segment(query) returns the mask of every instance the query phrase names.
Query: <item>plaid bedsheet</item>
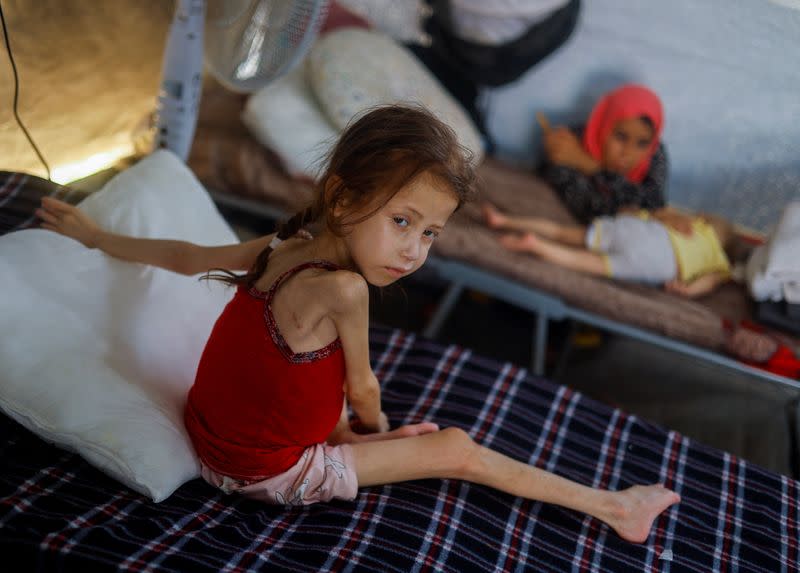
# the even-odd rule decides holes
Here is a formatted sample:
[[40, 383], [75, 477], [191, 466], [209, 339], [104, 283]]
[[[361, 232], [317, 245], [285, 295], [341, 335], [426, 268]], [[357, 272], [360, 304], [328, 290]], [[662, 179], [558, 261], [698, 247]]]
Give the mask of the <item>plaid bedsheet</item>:
[[41, 220], [35, 215], [35, 211], [40, 205], [42, 197], [51, 196], [75, 204], [85, 197], [85, 193], [78, 192], [73, 189], [39, 177], [17, 172], [0, 171], [0, 235], [13, 231], [39, 226]]
[[462, 427], [479, 441], [512, 456], [586, 484], [618, 489], [636, 483], [662, 482], [681, 493], [683, 500], [656, 521], [648, 542], [637, 546], [623, 541], [600, 522], [573, 511], [509, 496], [483, 487], [450, 480], [428, 480], [362, 489], [355, 501], [286, 509], [221, 495], [198, 479], [186, 484], [165, 502], [157, 505], [109, 479], [76, 456], [46, 444], [7, 418], [0, 420], [3, 438], [0, 466], [0, 549], [5, 563], [21, 563], [17, 571], [251, 571], [378, 571], [382, 572], [555, 571], [746, 571], [775, 572], [798, 571], [800, 559], [800, 484], [586, 398], [570, 389], [530, 376], [524, 369], [483, 358], [457, 346], [442, 346], [399, 331], [376, 328], [371, 332], [373, 366], [383, 385], [385, 409], [394, 425], [424, 420]]

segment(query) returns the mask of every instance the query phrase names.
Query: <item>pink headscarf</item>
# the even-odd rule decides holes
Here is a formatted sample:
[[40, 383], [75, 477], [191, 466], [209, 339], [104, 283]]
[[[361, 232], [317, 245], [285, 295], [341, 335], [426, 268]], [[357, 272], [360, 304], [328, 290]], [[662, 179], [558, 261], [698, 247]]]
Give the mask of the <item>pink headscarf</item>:
[[601, 161], [603, 144], [611, 134], [617, 121], [646, 116], [654, 123], [655, 133], [647, 154], [643, 160], [626, 174], [627, 179], [641, 184], [649, 170], [651, 159], [659, 144], [663, 123], [663, 109], [659, 98], [653, 91], [641, 85], [631, 84], [626, 84], [606, 94], [593, 108], [583, 135], [583, 145], [587, 152], [596, 160]]

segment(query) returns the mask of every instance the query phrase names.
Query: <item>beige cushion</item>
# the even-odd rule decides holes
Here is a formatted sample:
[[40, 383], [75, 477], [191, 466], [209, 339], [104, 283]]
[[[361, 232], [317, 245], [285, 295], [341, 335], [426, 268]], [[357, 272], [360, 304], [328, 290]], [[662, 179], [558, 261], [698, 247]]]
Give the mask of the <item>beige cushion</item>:
[[381, 33], [357, 28], [343, 28], [325, 35], [316, 43], [307, 60], [307, 79], [322, 109], [333, 124], [343, 130], [353, 117], [367, 108], [382, 104], [403, 102], [422, 104], [447, 123], [456, 133], [461, 144], [473, 152], [476, 164], [483, 157], [483, 144], [480, 134], [464, 110], [412, 53], [389, 37]]

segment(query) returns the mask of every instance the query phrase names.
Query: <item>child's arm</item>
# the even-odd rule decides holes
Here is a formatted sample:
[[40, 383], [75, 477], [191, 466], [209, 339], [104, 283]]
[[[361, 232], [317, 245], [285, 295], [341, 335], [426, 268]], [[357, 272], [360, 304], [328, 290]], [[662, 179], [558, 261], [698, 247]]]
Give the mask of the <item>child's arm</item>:
[[593, 175], [599, 172], [601, 168], [600, 163], [585, 151], [576, 135], [566, 127], [560, 127], [545, 133], [544, 144], [545, 152], [549, 161], [556, 165], [572, 168], [587, 176]]
[[346, 370], [345, 391], [347, 398], [364, 428], [372, 432], [385, 432], [389, 430], [388, 420], [381, 409], [381, 394], [379, 384], [371, 368], [369, 357], [368, 332], [369, 326], [369, 295], [367, 283], [360, 275], [347, 271], [331, 273], [334, 283], [329, 291], [331, 298], [331, 317], [336, 327], [344, 352]]
[[110, 233], [100, 228], [91, 218], [78, 208], [58, 200], [46, 197], [42, 201], [42, 208], [37, 210], [37, 214], [43, 221], [43, 228], [49, 229], [77, 240], [89, 248], [97, 248], [110, 255], [128, 261], [153, 265], [175, 272], [188, 275], [198, 274], [213, 268], [222, 268], [230, 270], [249, 270], [259, 253], [267, 246], [273, 235], [266, 236], [243, 243], [223, 246], [206, 247], [183, 241], [171, 240], [136, 238]]
[[714, 272], [699, 277], [693, 281], [688, 283], [683, 282], [677, 279], [664, 284], [664, 288], [669, 292], [690, 298], [700, 297], [710, 293], [718, 287], [726, 282], [730, 279], [730, 274], [725, 272]]
[[570, 129], [563, 127], [552, 128], [544, 113], [538, 112], [536, 118], [542, 130], [544, 149], [549, 161], [554, 164], [575, 169], [586, 175], [592, 175], [600, 171], [600, 163], [585, 151], [578, 138]]

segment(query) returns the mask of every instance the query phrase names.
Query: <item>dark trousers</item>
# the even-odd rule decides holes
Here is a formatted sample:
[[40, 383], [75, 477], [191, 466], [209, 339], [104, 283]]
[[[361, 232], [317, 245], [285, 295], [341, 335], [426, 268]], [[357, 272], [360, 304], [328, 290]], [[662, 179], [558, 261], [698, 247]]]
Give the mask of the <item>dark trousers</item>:
[[568, 39], [576, 25], [580, 9], [580, 0], [573, 0], [544, 20], [530, 27], [522, 36], [508, 43], [496, 46], [486, 46], [458, 38], [451, 32], [449, 3], [445, 0], [432, 0], [433, 14], [426, 24], [426, 30], [433, 40], [429, 47], [414, 45], [408, 46], [465, 109], [492, 148], [490, 137], [486, 128], [484, 114], [478, 109], [477, 102], [478, 91], [481, 86], [499, 86], [516, 80], [527, 70], [552, 53]]

